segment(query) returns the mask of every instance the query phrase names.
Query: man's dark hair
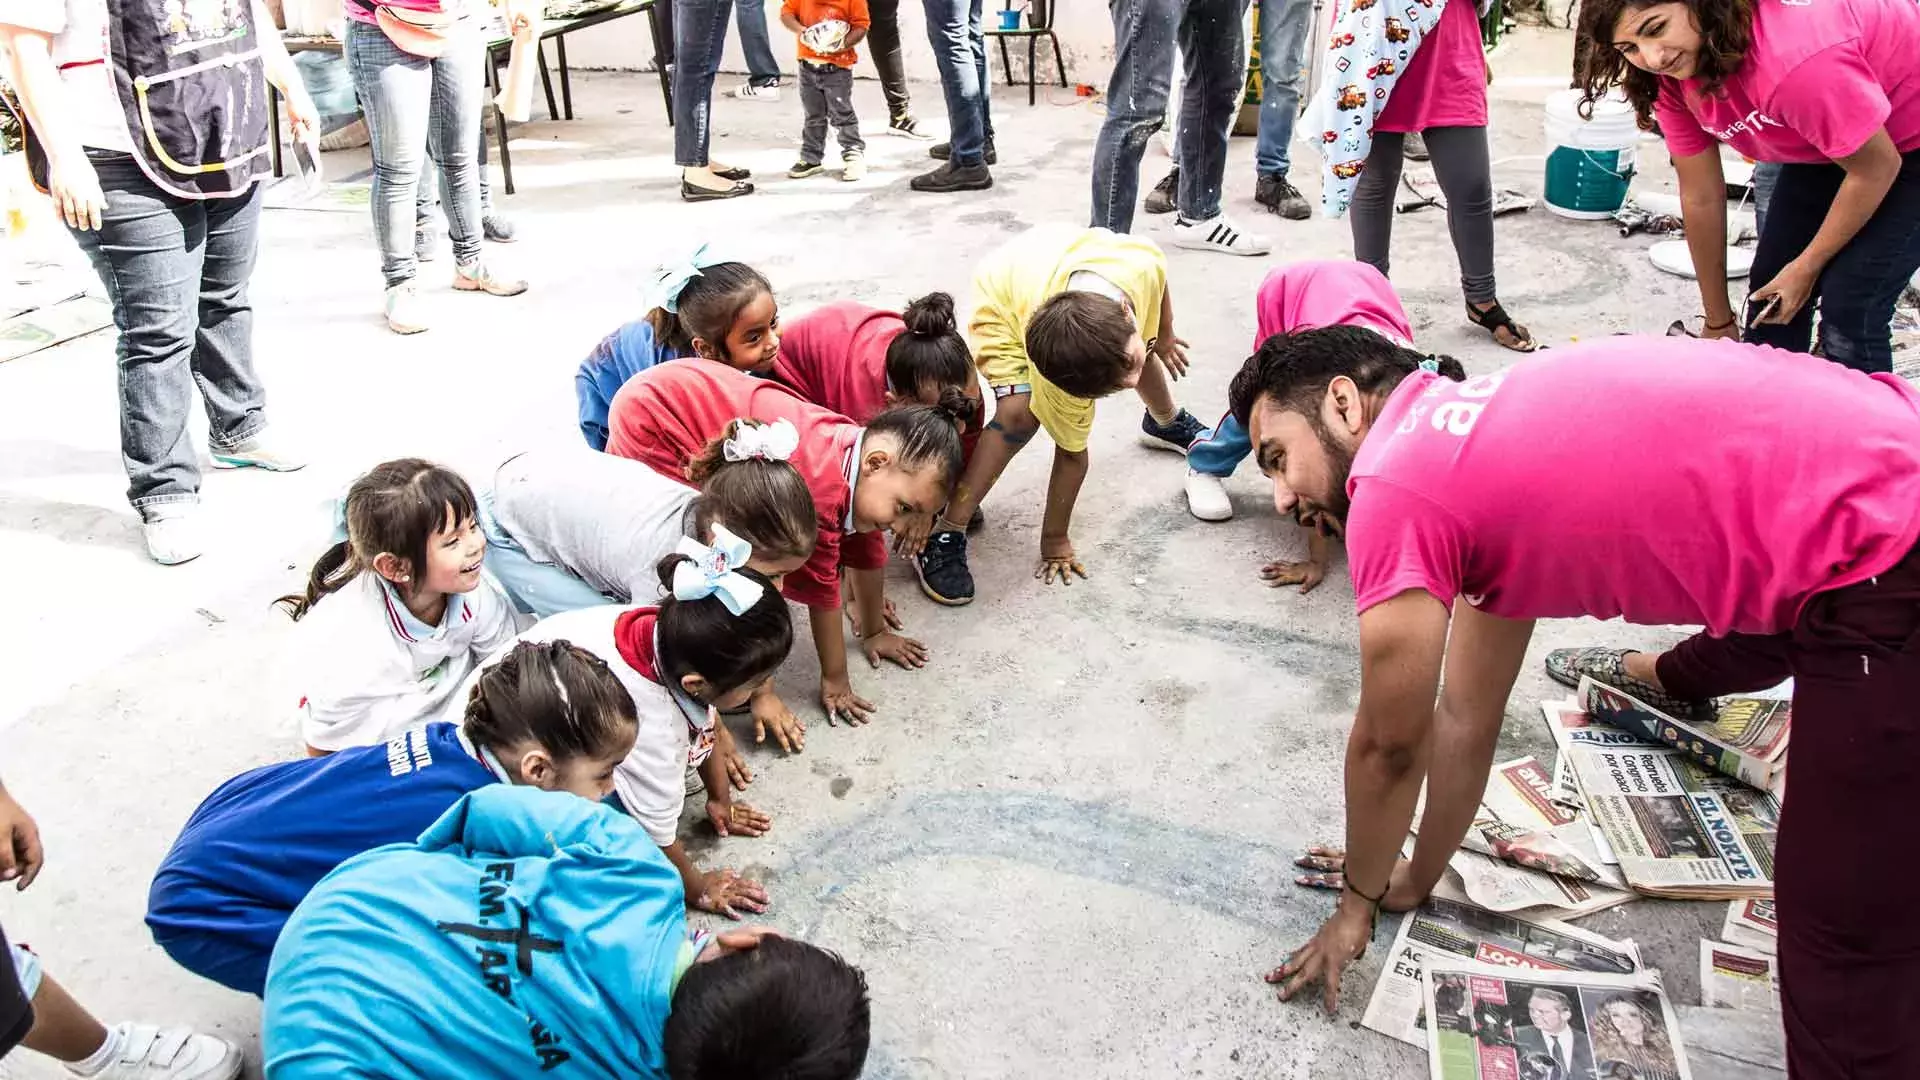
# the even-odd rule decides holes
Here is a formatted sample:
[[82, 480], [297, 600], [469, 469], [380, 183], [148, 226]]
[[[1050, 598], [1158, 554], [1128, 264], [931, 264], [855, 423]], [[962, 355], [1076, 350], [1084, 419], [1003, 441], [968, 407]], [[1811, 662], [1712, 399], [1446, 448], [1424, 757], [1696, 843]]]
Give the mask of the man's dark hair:
[[[1234, 377], [1229, 388], [1229, 410], [1243, 428], [1249, 427], [1254, 404], [1262, 397], [1269, 397], [1284, 409], [1298, 412], [1317, 422], [1328, 386], [1335, 377], [1346, 376], [1365, 394], [1388, 394], [1403, 379], [1417, 370], [1430, 355], [1402, 347], [1371, 329], [1349, 326], [1332, 326], [1270, 336]], [[1451, 356], [1433, 356], [1441, 376], [1457, 381], [1465, 379], [1464, 367]]]
[[755, 947], [691, 966], [673, 994], [664, 1040], [670, 1080], [854, 1080], [863, 1070], [870, 1036], [870, 1006], [864, 974], [831, 951], [783, 937], [767, 936]]
[[1029, 318], [1024, 341], [1029, 358], [1041, 376], [1075, 398], [1092, 399], [1108, 396], [1122, 388], [1131, 366], [1126, 349], [1137, 328], [1123, 304], [1106, 296], [1082, 290], [1068, 290], [1048, 298]]

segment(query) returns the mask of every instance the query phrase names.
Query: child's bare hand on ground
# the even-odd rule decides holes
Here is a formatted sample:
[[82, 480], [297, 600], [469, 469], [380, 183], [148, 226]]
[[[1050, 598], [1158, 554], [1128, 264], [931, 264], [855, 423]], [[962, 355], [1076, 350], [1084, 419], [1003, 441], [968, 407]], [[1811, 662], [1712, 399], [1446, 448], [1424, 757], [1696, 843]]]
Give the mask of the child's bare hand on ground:
[[717, 746], [713, 752], [722, 755], [722, 761], [731, 787], [736, 790], [744, 789], [752, 782], [753, 773], [731, 738], [727, 738]]
[[706, 873], [702, 887], [693, 899], [693, 906], [700, 910], [738, 920], [742, 918], [741, 911], [764, 913], [767, 908], [767, 893], [757, 882], [741, 877], [729, 867]]
[[1043, 537], [1041, 547], [1041, 560], [1034, 576], [1049, 585], [1057, 578], [1062, 584], [1071, 585], [1071, 575], [1077, 574], [1082, 580], [1088, 577], [1085, 567], [1076, 557], [1070, 540], [1064, 538], [1054, 539]]
[[871, 666], [877, 668], [883, 658], [904, 668], [917, 669], [925, 665], [931, 655], [923, 642], [889, 631], [884, 631], [873, 636], [861, 639], [861, 646]]
[[893, 550], [896, 555], [905, 558], [916, 557], [923, 551], [934, 527], [934, 515], [924, 515], [895, 525]]
[[805, 724], [776, 694], [767, 693], [754, 696], [750, 702], [755, 728], [755, 743], [764, 743], [769, 729], [783, 752], [792, 753], [804, 750]]
[[706, 810], [710, 822], [721, 836], [759, 837], [770, 830], [772, 821], [770, 816], [746, 804], [731, 800], [710, 799], [707, 803]]
[[[904, 624], [898, 613], [893, 600], [889, 598], [884, 601], [884, 620], [888, 628], [896, 631], [904, 628]], [[846, 609], [851, 630], [857, 639], [864, 635], [857, 604], [848, 603]]]
[[874, 708], [872, 704], [855, 693], [846, 677], [823, 679], [819, 699], [831, 725], [843, 720], [852, 725], [864, 724], [869, 721]]
[[1170, 379], [1177, 380], [1186, 374], [1191, 364], [1186, 351], [1188, 343], [1176, 336], [1170, 335], [1156, 341], [1152, 351], [1161, 361]]
[[1298, 562], [1282, 560], [1275, 560], [1262, 567], [1260, 574], [1270, 587], [1276, 588], [1291, 585], [1299, 585], [1301, 594], [1309, 593], [1325, 580], [1326, 565], [1310, 562]]

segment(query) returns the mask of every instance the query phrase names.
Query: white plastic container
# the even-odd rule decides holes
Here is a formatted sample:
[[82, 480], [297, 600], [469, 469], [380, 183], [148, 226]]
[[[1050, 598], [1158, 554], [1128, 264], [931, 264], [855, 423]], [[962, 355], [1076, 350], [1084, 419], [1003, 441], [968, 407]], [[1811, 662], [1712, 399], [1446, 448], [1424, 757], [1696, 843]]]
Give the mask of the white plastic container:
[[1624, 98], [1612, 93], [1594, 103], [1591, 120], [1580, 115], [1581, 90], [1564, 88], [1548, 97], [1544, 125], [1547, 147], [1543, 201], [1549, 211], [1564, 217], [1585, 220], [1607, 219], [1624, 204], [1634, 171], [1640, 134], [1631, 105]]

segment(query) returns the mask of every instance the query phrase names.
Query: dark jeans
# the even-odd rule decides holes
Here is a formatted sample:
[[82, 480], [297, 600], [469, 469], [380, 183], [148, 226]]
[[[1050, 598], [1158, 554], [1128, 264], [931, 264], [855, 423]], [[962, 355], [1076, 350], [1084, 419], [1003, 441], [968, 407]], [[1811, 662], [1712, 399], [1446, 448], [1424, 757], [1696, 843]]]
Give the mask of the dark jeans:
[[251, 332], [254, 313], [246, 290], [257, 251], [261, 185], [256, 185], [245, 197], [187, 201], [159, 190], [128, 154], [88, 151], [107, 201], [100, 231], [71, 231], [99, 275], [115, 314], [121, 407], [121, 451], [129, 479], [128, 500], [145, 515], [162, 504], [197, 502], [200, 476], [195, 448], [190, 444], [188, 422], [196, 386], [208, 415], [211, 446], [223, 450], [246, 442], [265, 427], [264, 392], [253, 365]]
[[922, 0], [929, 42], [939, 67], [949, 120], [951, 161], [957, 165], [984, 165], [985, 145], [993, 136], [990, 108], [991, 85], [981, 24], [982, 0]]
[[703, 167], [709, 164], [711, 93], [724, 46], [726, 30], [734, 0], [673, 0], [673, 22], [675, 50], [672, 76], [675, 164], [684, 167]]
[[1115, 30], [1115, 59], [1106, 97], [1108, 112], [1097, 139], [1093, 171], [1092, 225], [1128, 233], [1138, 200], [1140, 161], [1149, 140], [1163, 125], [1167, 110], [1176, 44], [1184, 62], [1182, 95], [1176, 141], [1179, 184], [1175, 202], [1181, 219], [1206, 220], [1219, 214], [1229, 134], [1241, 101], [1247, 52], [1243, 24], [1249, 0], [1110, 0], [1110, 10]]
[[[1920, 150], [1904, 154], [1900, 173], [1876, 212], [1823, 270], [1806, 305], [1787, 324], [1752, 326], [1744, 336], [1747, 341], [1799, 352], [1810, 352], [1817, 300], [1821, 348], [1827, 359], [1867, 373], [1892, 371], [1890, 322], [1899, 297], [1920, 264]], [[1834, 164], [1789, 164], [1782, 166], [1767, 204], [1765, 229], [1761, 232], [1748, 282], [1753, 291], [1767, 284], [1812, 241], [1829, 211], [1845, 173]], [[1749, 303], [1749, 321], [1761, 306]]]
[[[1436, 179], [1447, 200], [1448, 226], [1460, 270], [1464, 298], [1471, 303], [1487, 303], [1497, 298], [1494, 263], [1493, 195], [1487, 135], [1485, 127], [1438, 127], [1424, 133]], [[1355, 259], [1372, 265], [1384, 275], [1389, 271], [1390, 239], [1403, 162], [1404, 133], [1375, 132], [1368, 160], [1356, 186], [1349, 213]]]
[[859, 121], [852, 103], [853, 77], [852, 70], [829, 64], [823, 65], [801, 60], [799, 64], [799, 86], [805, 115], [800, 156], [802, 163], [821, 164], [829, 122], [835, 128], [842, 155], [864, 153], [865, 144], [860, 134]]
[[869, 0], [870, 26], [866, 43], [883, 88], [890, 118], [896, 118], [909, 114], [911, 105], [904, 66], [898, 18], [899, 0]]
[[1773, 635], [1694, 636], [1658, 659], [1657, 674], [1668, 693], [1694, 699], [1761, 689], [1794, 677], [1791, 770], [1774, 856], [1783, 1006], [1789, 1075], [1795, 1080], [1892, 1080], [1920, 1076], [1920, 928], [1910, 916], [1910, 901], [1920, 877], [1910, 861], [1893, 855], [1908, 836], [1907, 813], [1920, 783], [1920, 577], [1920, 548], [1877, 578], [1813, 597], [1791, 631]]
[[735, 21], [749, 73], [749, 81], [756, 86], [777, 86], [780, 80], [780, 70], [771, 46], [764, 0], [739, 0], [735, 12]]

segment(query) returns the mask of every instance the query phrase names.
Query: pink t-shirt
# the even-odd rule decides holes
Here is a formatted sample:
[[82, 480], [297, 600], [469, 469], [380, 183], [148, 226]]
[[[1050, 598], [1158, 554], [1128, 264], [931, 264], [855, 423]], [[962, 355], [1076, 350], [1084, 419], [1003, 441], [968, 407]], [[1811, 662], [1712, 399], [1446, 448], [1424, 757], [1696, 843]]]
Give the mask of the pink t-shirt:
[[[1398, 133], [1422, 131], [1430, 127], [1485, 126], [1488, 121], [1485, 55], [1474, 0], [1447, 0], [1442, 16], [1404, 68], [1374, 126], [1377, 132]], [[1386, 7], [1400, 7], [1429, 0], [1379, 0]]]
[[1752, 45], [1741, 68], [1724, 82], [1720, 94], [1704, 93], [1697, 80], [1662, 79], [1655, 113], [1672, 154], [1682, 157], [1702, 153], [1719, 141], [1754, 160], [1784, 163], [1822, 163], [1851, 155], [1883, 126], [1902, 153], [1920, 147], [1920, 5], [1911, 0], [1758, 0], [1754, 16]]
[[1342, 325], [1370, 328], [1403, 345], [1411, 345], [1412, 333], [1404, 310], [1386, 278], [1370, 264], [1347, 260], [1300, 261], [1273, 269], [1263, 280], [1256, 297], [1257, 320], [1256, 351], [1269, 336], [1319, 327]]
[[1587, 616], [1646, 624], [1703, 624], [1710, 633], [1775, 633], [1790, 628], [1810, 596], [1880, 574], [1903, 557], [1920, 537], [1920, 396], [1890, 374], [1869, 376], [1805, 355], [1729, 342], [1679, 338], [1619, 337], [1552, 350], [1514, 368], [1457, 383], [1420, 371], [1396, 388], [1352, 464], [1347, 537], [1351, 572], [1360, 611], [1410, 590], [1423, 589], [1449, 605], [1457, 595], [1491, 614], [1518, 619]]
[[[369, 0], [378, 5], [425, 12], [445, 11], [463, 18], [470, 13], [468, 0]], [[355, 0], [343, 0], [343, 12], [348, 20], [370, 25], [378, 25], [374, 12]]]

